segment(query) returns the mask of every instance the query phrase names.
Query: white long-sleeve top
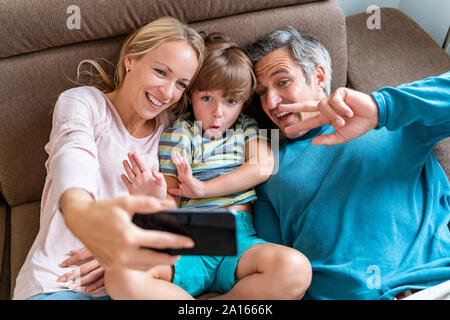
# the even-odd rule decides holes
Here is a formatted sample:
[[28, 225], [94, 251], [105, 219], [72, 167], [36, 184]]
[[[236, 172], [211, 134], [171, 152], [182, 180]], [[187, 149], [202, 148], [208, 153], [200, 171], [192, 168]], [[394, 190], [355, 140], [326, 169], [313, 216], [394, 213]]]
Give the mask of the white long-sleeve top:
[[[158, 144], [162, 132], [169, 124], [169, 114], [163, 111], [156, 119], [156, 127], [152, 134], [144, 138], [135, 138], [129, 134], [115, 108], [105, 94], [93, 87], [84, 86], [67, 90], [60, 95], [54, 109], [52, 128], [49, 141], [44, 148], [49, 156], [45, 164], [47, 175], [41, 201], [40, 230], [18, 275], [13, 297], [15, 299], [24, 299], [37, 294], [64, 290], [68, 290], [68, 284], [56, 282], [59, 277], [70, 270], [70, 268], [62, 268], [58, 265], [68, 257], [69, 251], [84, 247], [80, 240], [76, 238], [66, 226], [62, 215], [58, 209], [58, 201], [63, 192], [70, 188], [76, 187], [84, 189], [92, 194], [96, 200], [110, 199], [128, 194], [127, 188], [122, 181], [120, 175], [125, 172], [122, 163], [127, 157], [128, 152], [137, 152], [150, 169], [158, 170]], [[107, 295], [103, 286], [91, 294], [95, 296]], [[85, 287], [79, 287], [72, 290], [84, 292]]]

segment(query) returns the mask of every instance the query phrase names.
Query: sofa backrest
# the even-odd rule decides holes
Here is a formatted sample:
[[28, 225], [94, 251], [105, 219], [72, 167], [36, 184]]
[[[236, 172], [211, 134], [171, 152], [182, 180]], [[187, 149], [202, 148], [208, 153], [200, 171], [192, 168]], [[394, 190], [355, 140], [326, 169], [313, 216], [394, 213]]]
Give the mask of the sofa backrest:
[[44, 165], [47, 158], [44, 147], [49, 138], [53, 107], [60, 93], [75, 86], [77, 64], [84, 59], [104, 58], [116, 64], [120, 47], [127, 34], [144, 24], [162, 16], [171, 15], [192, 26], [199, 31], [214, 32], [223, 32], [243, 46], [275, 28], [289, 25], [316, 36], [330, 52], [333, 64], [333, 75], [332, 88], [346, 85], [347, 60], [345, 16], [334, 0], [319, 1], [309, 0], [234, 0], [230, 1], [212, 0], [117, 0], [101, 1], [77, 0], [81, 20], [80, 29], [69, 29], [67, 25], [75, 11], [70, 0], [48, 0], [44, 1], [10, 0], [4, 2], [0, 17], [1, 32], [0, 41], [3, 45], [0, 49], [0, 131], [0, 191], [10, 206], [40, 200], [46, 174]]

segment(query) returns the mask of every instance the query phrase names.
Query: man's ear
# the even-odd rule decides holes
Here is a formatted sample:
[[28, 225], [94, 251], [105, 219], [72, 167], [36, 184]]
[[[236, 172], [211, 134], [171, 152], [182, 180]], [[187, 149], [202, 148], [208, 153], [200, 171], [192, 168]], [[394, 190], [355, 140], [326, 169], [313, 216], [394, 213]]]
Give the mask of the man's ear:
[[322, 65], [317, 65], [314, 72], [313, 73], [312, 78], [311, 80], [314, 85], [314, 88], [319, 91], [322, 92], [323, 92], [325, 86], [327, 81], [327, 75], [325, 69]]

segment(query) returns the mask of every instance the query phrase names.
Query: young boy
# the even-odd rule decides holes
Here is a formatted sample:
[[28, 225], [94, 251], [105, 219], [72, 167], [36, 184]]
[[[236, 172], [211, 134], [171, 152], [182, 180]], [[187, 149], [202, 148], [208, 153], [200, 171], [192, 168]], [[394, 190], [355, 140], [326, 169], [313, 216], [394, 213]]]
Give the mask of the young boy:
[[254, 91], [255, 79], [250, 61], [238, 46], [216, 34], [206, 38], [207, 57], [191, 88], [189, 96], [192, 110], [181, 117], [161, 135], [159, 150], [161, 174], [155, 171], [150, 172], [136, 154], [129, 154], [130, 163], [123, 161], [127, 175], [121, 175], [131, 194], [143, 194], [173, 199], [179, 207], [226, 208], [237, 210], [236, 223], [238, 254], [230, 257], [206, 256], [183, 256], [172, 266], [158, 266], [146, 272], [121, 269], [105, 272], [105, 284], [108, 292], [114, 299], [190, 299], [206, 291], [220, 293], [213, 299], [299, 299], [303, 296], [311, 281], [311, 269], [308, 259], [299, 252], [291, 248], [269, 243], [257, 237], [252, 223], [251, 204], [256, 198], [253, 187], [267, 180], [273, 170], [273, 156], [267, 141], [257, 135], [258, 129], [256, 122], [241, 111]]

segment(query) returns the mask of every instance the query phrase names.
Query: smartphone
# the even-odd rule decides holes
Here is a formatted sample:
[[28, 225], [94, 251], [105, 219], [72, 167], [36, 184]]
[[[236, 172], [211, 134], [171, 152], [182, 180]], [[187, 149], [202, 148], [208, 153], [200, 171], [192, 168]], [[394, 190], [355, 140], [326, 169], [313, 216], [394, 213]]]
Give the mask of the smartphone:
[[220, 256], [233, 256], [237, 253], [236, 234], [236, 227], [235, 214], [234, 210], [222, 209], [177, 209], [162, 212], [146, 214], [138, 213], [134, 214], [132, 221], [138, 226], [144, 229], [159, 230], [184, 235], [192, 238], [195, 244], [193, 248], [171, 249], [159, 249], [147, 248], [153, 250], [167, 253], [171, 255], [197, 255]]

